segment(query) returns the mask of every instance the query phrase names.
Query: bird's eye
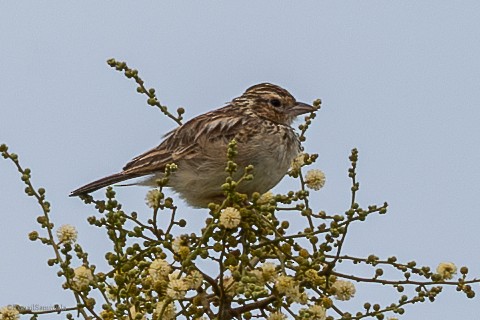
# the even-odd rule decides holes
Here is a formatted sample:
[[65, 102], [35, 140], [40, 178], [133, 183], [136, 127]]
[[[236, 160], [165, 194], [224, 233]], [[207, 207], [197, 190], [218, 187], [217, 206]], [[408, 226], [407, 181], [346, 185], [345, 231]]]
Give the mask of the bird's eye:
[[270, 102], [271, 105], [275, 107], [280, 107], [281, 105], [281, 101], [278, 99], [271, 99]]

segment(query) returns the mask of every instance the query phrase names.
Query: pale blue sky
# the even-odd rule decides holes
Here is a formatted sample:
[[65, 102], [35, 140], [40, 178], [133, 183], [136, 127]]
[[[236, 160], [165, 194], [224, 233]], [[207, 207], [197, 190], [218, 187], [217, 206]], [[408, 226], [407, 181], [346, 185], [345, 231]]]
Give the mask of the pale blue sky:
[[[138, 69], [148, 85], [156, 88], [162, 103], [174, 108], [184, 105], [187, 118], [221, 106], [253, 84], [267, 81], [286, 87], [301, 101], [323, 100], [323, 107], [311, 128], [306, 150], [321, 154], [315, 167], [324, 170], [327, 176], [327, 187], [314, 195], [316, 208], [341, 213], [348, 207], [349, 183], [346, 174], [350, 149], [356, 146], [360, 150], [359, 175], [361, 191], [358, 201], [363, 205], [390, 202], [390, 213], [353, 227], [345, 252], [356, 256], [375, 253], [381, 257], [396, 255], [403, 261], [412, 260], [435, 267], [441, 260], [469, 266], [472, 274], [480, 275], [478, 228], [480, 224], [478, 203], [480, 174], [478, 168], [480, 161], [480, 3], [476, 1], [244, 1], [240, 2], [198, 1], [138, 2], [100, 1], [1, 1], [0, 6], [0, 143], [7, 143], [25, 165], [32, 168], [34, 184], [47, 188], [47, 196], [53, 206], [52, 216], [57, 225], [68, 223], [76, 225], [80, 231], [79, 239], [94, 260], [102, 260], [105, 244], [103, 233], [88, 226], [85, 220], [93, 212], [75, 198], [67, 198], [71, 190], [94, 179], [117, 171], [134, 156], [158, 144], [162, 135], [174, 127], [174, 123], [146, 105], [144, 97], [137, 94], [133, 83], [107, 66], [105, 61], [112, 56]], [[27, 240], [27, 233], [38, 228], [35, 219], [39, 211], [33, 200], [23, 194], [23, 186], [12, 164], [2, 161], [0, 165], [0, 253], [0, 305], [15, 303], [30, 305], [72, 304], [71, 295], [62, 291], [55, 269], [46, 266], [46, 260], [52, 256], [50, 249]], [[402, 319], [477, 319], [480, 312], [478, 298], [470, 300], [448, 287], [435, 303], [410, 306]], [[146, 188], [122, 188], [118, 194], [127, 209], [146, 210], [143, 199]], [[367, 300], [382, 301], [382, 287], [360, 287], [352, 305], [361, 305]], [[206, 212], [181, 206], [183, 215], [194, 221], [203, 221]], [[280, 191], [295, 187], [291, 180], [285, 179], [275, 190]]]

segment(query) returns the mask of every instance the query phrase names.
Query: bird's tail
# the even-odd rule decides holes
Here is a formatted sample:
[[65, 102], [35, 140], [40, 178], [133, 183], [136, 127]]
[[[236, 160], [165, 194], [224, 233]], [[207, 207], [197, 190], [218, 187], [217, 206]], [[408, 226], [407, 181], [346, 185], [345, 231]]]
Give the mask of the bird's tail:
[[115, 183], [138, 177], [138, 175], [127, 174], [123, 172], [120, 172], [100, 179], [92, 182], [75, 190], [71, 192], [70, 196], [72, 197], [90, 193], [97, 190]]

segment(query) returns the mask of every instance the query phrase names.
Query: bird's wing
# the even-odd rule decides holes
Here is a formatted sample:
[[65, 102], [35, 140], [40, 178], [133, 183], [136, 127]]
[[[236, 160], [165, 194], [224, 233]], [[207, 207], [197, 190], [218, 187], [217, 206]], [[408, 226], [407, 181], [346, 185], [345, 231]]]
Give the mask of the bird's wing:
[[173, 130], [165, 135], [166, 139], [158, 146], [136, 157], [124, 166], [124, 173], [144, 175], [164, 170], [167, 164], [176, 162], [183, 159], [190, 159], [194, 158], [204, 151], [209, 149], [209, 145], [216, 144], [219, 146], [227, 143], [241, 132], [245, 122], [249, 118], [238, 114], [236, 108], [228, 106], [223, 108], [201, 115], [189, 121], [183, 125]]

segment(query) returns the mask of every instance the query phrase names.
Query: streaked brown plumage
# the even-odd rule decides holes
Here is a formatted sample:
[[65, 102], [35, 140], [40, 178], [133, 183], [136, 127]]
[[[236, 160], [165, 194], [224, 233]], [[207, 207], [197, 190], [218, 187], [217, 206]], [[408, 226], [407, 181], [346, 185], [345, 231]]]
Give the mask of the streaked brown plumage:
[[301, 149], [299, 138], [290, 125], [297, 116], [315, 110], [310, 105], [297, 102], [289, 92], [278, 86], [266, 82], [248, 88], [244, 94], [223, 107], [196, 117], [165, 135], [165, 140], [158, 146], [138, 156], [125, 165], [122, 171], [90, 183], [72, 192], [71, 197], [89, 193], [109, 185], [134, 178], [145, 177], [144, 180], [134, 184], [156, 186], [155, 180], [163, 176], [166, 164], [177, 163], [178, 169], [170, 178], [168, 185], [192, 206], [205, 208], [211, 202], [220, 202], [225, 197], [220, 187], [225, 181], [226, 151], [228, 143], [235, 138], [237, 142], [238, 155], [235, 160], [241, 168], [251, 164], [254, 168], [254, 179], [240, 184], [237, 190], [250, 195], [254, 192], [264, 193], [272, 188], [281, 180], [288, 170], [293, 159], [297, 156]]

